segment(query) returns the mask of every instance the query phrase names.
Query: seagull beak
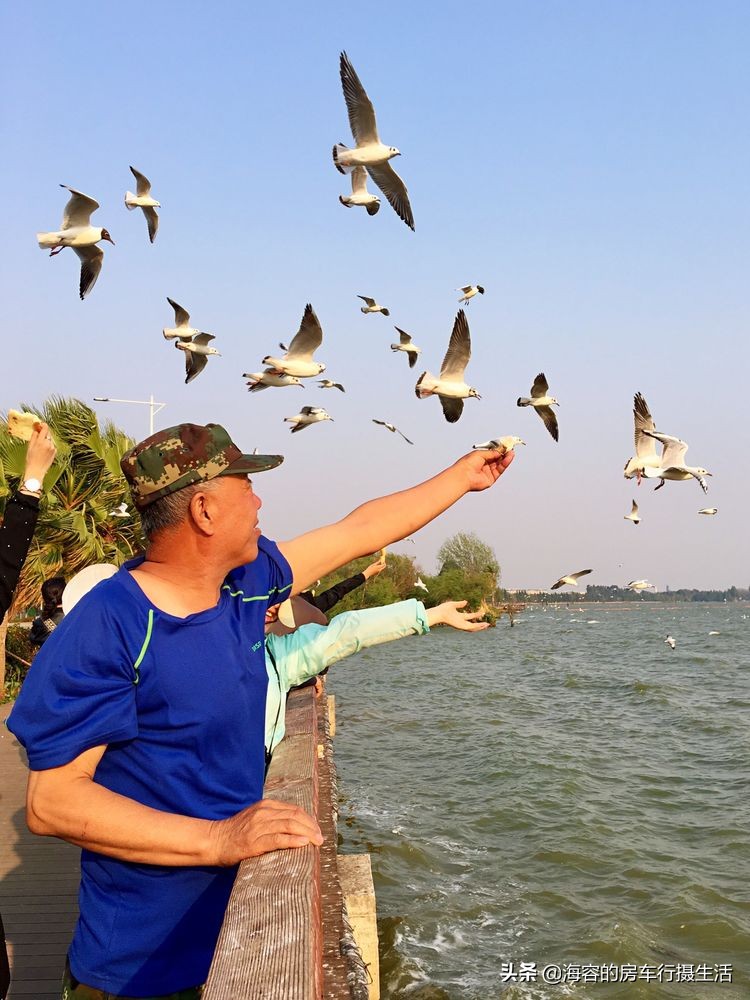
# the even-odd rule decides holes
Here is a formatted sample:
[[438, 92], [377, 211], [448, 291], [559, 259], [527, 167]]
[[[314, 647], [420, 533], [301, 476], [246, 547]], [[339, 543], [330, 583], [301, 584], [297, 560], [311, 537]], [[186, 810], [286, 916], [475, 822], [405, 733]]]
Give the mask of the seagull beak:
[[519, 445], [521, 445], [526, 446], [526, 442], [522, 440], [520, 440], [516, 442], [516, 446]]

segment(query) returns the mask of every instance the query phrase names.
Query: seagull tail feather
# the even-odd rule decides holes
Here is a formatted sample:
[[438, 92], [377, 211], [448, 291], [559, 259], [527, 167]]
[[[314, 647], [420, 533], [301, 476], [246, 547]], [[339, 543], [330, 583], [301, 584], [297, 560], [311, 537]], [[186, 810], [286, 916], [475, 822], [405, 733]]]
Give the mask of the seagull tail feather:
[[35, 234], [40, 248], [53, 248], [59, 245], [60, 239], [57, 234], [52, 232], [46, 233], [43, 232]]
[[517, 406], [522, 407], [527, 406], [532, 404], [530, 398], [518, 397], [517, 402]]
[[131, 211], [138, 207], [137, 205], [133, 204], [136, 196], [131, 192], [127, 190], [125, 197], [125, 204], [127, 209]]
[[342, 164], [339, 161], [340, 154], [348, 149], [348, 147], [342, 143], [334, 144], [332, 152], [334, 165], [341, 174], [350, 174], [354, 168], [350, 166]]

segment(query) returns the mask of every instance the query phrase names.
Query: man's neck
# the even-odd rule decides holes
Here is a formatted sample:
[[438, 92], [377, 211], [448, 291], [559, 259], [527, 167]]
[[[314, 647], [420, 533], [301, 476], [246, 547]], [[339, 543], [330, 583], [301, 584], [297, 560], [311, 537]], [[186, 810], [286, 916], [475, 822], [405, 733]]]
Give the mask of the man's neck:
[[226, 574], [220, 569], [192, 560], [184, 560], [171, 557], [168, 561], [160, 557], [159, 553], [149, 550], [144, 561], [130, 572], [132, 577], [151, 602], [158, 608], [168, 614], [178, 617], [184, 617], [213, 608], [219, 601], [222, 583]]

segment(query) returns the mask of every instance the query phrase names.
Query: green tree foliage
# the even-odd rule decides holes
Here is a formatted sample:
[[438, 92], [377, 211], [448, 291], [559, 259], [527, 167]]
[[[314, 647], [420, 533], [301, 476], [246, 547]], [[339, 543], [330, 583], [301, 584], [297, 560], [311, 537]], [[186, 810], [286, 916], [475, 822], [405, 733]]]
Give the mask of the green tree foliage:
[[[414, 592], [414, 583], [419, 571], [412, 560], [405, 556], [388, 553], [386, 569], [349, 594], [331, 609], [331, 614], [388, 604], [419, 595], [419, 591]], [[375, 560], [378, 556], [369, 556], [350, 562], [326, 577], [314, 588], [316, 593], [321, 593], [337, 583], [347, 579], [362, 571]]]
[[500, 574], [500, 567], [493, 549], [485, 543], [474, 533], [460, 532], [445, 541], [438, 551], [437, 560], [441, 568], [441, 572], [447, 569], [458, 569], [467, 574], [489, 574], [495, 578], [495, 587], [499, 586]]

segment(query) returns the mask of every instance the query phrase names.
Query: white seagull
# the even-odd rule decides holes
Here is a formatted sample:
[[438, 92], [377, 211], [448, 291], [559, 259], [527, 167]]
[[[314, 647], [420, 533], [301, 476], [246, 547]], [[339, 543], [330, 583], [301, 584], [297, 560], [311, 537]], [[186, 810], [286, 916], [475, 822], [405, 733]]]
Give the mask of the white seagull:
[[551, 587], [552, 590], [556, 590], [566, 585], [576, 587], [578, 579], [583, 576], [591, 573], [593, 569], [586, 569], [562, 577], [555, 582]]
[[714, 515], [718, 513], [718, 508], [714, 507], [704, 508], [698, 510], [698, 514], [707, 515]]
[[372, 418], [372, 422], [378, 425], [383, 426], [393, 433], [397, 433], [401, 435], [404, 440], [412, 446], [414, 442], [407, 438], [396, 426], [391, 423], [385, 421]]
[[185, 352], [186, 375], [185, 384], [191, 382], [205, 367], [209, 356], [213, 355], [220, 356], [220, 352], [214, 348], [207, 345], [211, 340], [215, 339], [214, 335], [206, 333], [200, 333], [190, 341], [176, 340], [174, 346]]
[[130, 517], [127, 504], [126, 502], [123, 502], [119, 505], [113, 510], [109, 512], [109, 516], [119, 518], [126, 518]]
[[379, 138], [373, 105], [346, 54], [342, 52], [340, 58], [340, 75], [351, 129], [356, 145], [353, 150], [340, 143], [333, 146], [333, 160], [336, 167], [341, 173], [346, 173], [358, 166], [365, 167], [376, 185], [383, 193], [399, 217], [414, 231], [415, 225], [405, 184], [388, 162], [391, 158], [401, 155], [396, 147], [384, 145]]
[[366, 208], [368, 215], [373, 216], [380, 210], [380, 199], [375, 195], [368, 192], [366, 183], [367, 179], [367, 172], [363, 166], [358, 166], [353, 169], [351, 176], [352, 192], [350, 196], [339, 196], [340, 203], [347, 207], [361, 206]]
[[456, 289], [463, 293], [462, 297], [458, 300], [461, 303], [469, 304], [470, 300], [477, 294], [484, 294], [485, 290], [483, 286], [479, 285], [470, 285]]
[[420, 579], [422, 578], [418, 576], [413, 586], [422, 590], [428, 593], [428, 588], [425, 583]]
[[91, 226], [90, 217], [99, 207], [99, 203], [92, 198], [66, 185], [60, 184], [72, 194], [65, 207], [60, 231], [37, 233], [37, 240], [40, 248], [50, 249], [50, 256], [54, 256], [65, 247], [71, 247], [80, 259], [81, 265], [79, 292], [82, 301], [94, 286], [101, 270], [103, 259], [103, 250], [95, 245], [102, 240], [115, 244], [106, 228]]
[[408, 357], [409, 367], [413, 367], [416, 363], [418, 356], [421, 352], [421, 348], [414, 344], [410, 335], [396, 326], [395, 328], [399, 334], [400, 338], [400, 343], [390, 345], [392, 351], [398, 351], [406, 353]]
[[505, 436], [492, 439], [484, 443], [472, 445], [472, 448], [476, 450], [493, 450], [505, 453], [513, 450], [518, 445], [526, 445], [525, 441], [516, 436]]
[[557, 443], [559, 436], [557, 419], [552, 408], [553, 404], [559, 406], [558, 400], [548, 395], [548, 384], [544, 373], [538, 373], [531, 388], [531, 398], [519, 397], [516, 405], [520, 407], [532, 406], [541, 418], [553, 438]]
[[456, 316], [447, 352], [443, 361], [439, 378], [435, 378], [429, 371], [423, 372], [414, 389], [419, 400], [433, 394], [439, 396], [445, 417], [448, 422], [453, 423], [459, 419], [463, 411], [465, 398], [481, 398], [476, 389], [467, 385], [464, 379], [465, 370], [470, 359], [471, 349], [470, 332], [464, 311], [460, 309]]
[[163, 335], [165, 339], [176, 339], [188, 341], [203, 332], [190, 326], [190, 315], [185, 309], [169, 297], [167, 297], [167, 301], [174, 310], [175, 316], [175, 328], [163, 328]]
[[650, 434], [655, 431], [655, 425], [644, 397], [638, 392], [634, 397], [633, 415], [634, 423], [635, 456], [631, 457], [626, 464], [624, 471], [625, 478], [629, 479], [636, 477], [639, 486], [643, 477], [644, 469], [660, 467], [660, 461], [656, 453], [656, 445]]
[[632, 505], [630, 513], [626, 515], [624, 515], [624, 519], [627, 519], [631, 521], [636, 525], [640, 524], [641, 518], [639, 514], [639, 510], [638, 505], [635, 500], [632, 500]]
[[159, 222], [158, 213], [154, 210], [161, 207], [159, 202], [151, 196], [151, 182], [131, 165], [130, 170], [136, 180], [137, 192], [134, 196], [133, 192], [127, 191], [125, 197], [125, 206], [131, 211], [137, 208], [141, 208], [146, 219], [147, 223], [150, 242], [154, 243], [157, 233]]
[[247, 387], [249, 392], [259, 392], [271, 387], [303, 386], [299, 378], [285, 374], [279, 374], [273, 369], [269, 368], [261, 372], [249, 373], [243, 373], [242, 377], [248, 379]]
[[283, 358], [264, 357], [262, 363], [280, 374], [285, 373], [299, 378], [314, 377], [320, 375], [326, 368], [325, 364], [313, 360], [313, 355], [315, 351], [322, 343], [323, 334], [321, 326], [312, 306], [308, 303], [305, 308], [300, 327]]
[[664, 640], [665, 644], [669, 645], [671, 649], [674, 649], [676, 645], [675, 639], [669, 634]]
[[665, 485], [665, 480], [678, 481], [687, 481], [693, 478], [697, 480], [704, 493], [708, 493], [708, 486], [704, 477], [713, 475], [704, 468], [687, 466], [684, 460], [688, 447], [687, 443], [675, 437], [651, 431], [643, 431], [649, 436], [660, 442], [663, 446], [658, 468], [647, 468], [643, 470], [643, 475], [647, 478], [659, 478], [662, 482], [654, 489], [658, 490]]
[[636, 592], [644, 591], [648, 589], [652, 589], [656, 590], [656, 586], [645, 579], [631, 581], [627, 586], [626, 589]]
[[367, 296], [356, 295], [366, 303], [366, 306], [360, 307], [362, 314], [375, 313], [381, 313], [387, 317], [391, 314], [388, 309], [378, 304], [375, 299]]
[[319, 422], [333, 419], [323, 408], [310, 406], [306, 406], [301, 409], [300, 413], [292, 417], [283, 418], [285, 422], [289, 422], [295, 425], [291, 429], [291, 434], [299, 431], [312, 424]]
[[320, 379], [317, 384], [324, 389], [332, 389], [334, 388], [340, 390], [342, 393], [346, 391], [343, 385], [339, 383], [333, 381], [329, 379]]

